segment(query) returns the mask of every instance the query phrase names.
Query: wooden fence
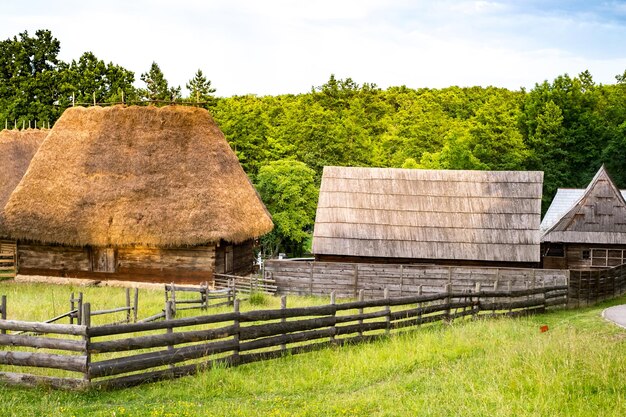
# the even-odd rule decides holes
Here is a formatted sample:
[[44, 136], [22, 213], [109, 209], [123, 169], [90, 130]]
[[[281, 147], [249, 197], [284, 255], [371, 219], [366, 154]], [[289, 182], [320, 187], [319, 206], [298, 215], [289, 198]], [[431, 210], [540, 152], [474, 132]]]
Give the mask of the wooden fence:
[[231, 288], [234, 292], [248, 294], [255, 292], [260, 292], [272, 295], [276, 293], [277, 289], [275, 281], [273, 279], [256, 275], [241, 276], [225, 274], [216, 274], [214, 276], [214, 284], [216, 289], [226, 289]]
[[[9, 332], [31, 332], [53, 336], [23, 336], [10, 333], [0, 335], [0, 364], [10, 367], [0, 373], [0, 382], [26, 385], [45, 384], [58, 388], [103, 387], [124, 387], [146, 382], [192, 374], [219, 364], [231, 366], [314, 350], [327, 346], [366, 341], [405, 329], [430, 323], [477, 316], [481, 314], [510, 316], [543, 311], [552, 306], [560, 306], [566, 303], [567, 285], [557, 285], [517, 290], [484, 290], [479, 283], [470, 291], [452, 291], [448, 284], [445, 292], [438, 294], [390, 298], [388, 289], [384, 291], [385, 298], [364, 301], [364, 290], [359, 290], [358, 301], [336, 303], [332, 293], [330, 304], [310, 307], [288, 308], [284, 296], [281, 309], [239, 312], [239, 301], [235, 299], [233, 312], [173, 319], [157, 322], [91, 326], [91, 312], [89, 303], [83, 304], [82, 325], [48, 324], [0, 319], [0, 329]], [[171, 299], [166, 310], [171, 311]], [[42, 353], [49, 348], [54, 353]]]
[[17, 272], [17, 268], [16, 247], [15, 243], [11, 243], [4, 241], [0, 243], [0, 279], [5, 278], [15, 278]]
[[278, 294], [327, 295], [334, 291], [338, 297], [348, 297], [355, 298], [360, 290], [364, 291], [366, 298], [377, 298], [382, 296], [384, 288], [388, 288], [391, 298], [418, 294], [421, 287], [422, 294], [433, 294], [440, 293], [445, 285], [451, 285], [454, 291], [472, 290], [479, 282], [484, 289], [488, 287], [494, 290], [517, 290], [555, 285], [568, 285], [568, 270], [560, 270], [511, 268], [467, 267], [428, 265], [373, 264], [277, 260], [267, 260], [265, 266], [265, 279], [274, 279]]
[[583, 305], [588, 305], [620, 296], [626, 293], [626, 265], [622, 265], [607, 269], [581, 270], [571, 270], [570, 273], [568, 298], [570, 306], [577, 307]]

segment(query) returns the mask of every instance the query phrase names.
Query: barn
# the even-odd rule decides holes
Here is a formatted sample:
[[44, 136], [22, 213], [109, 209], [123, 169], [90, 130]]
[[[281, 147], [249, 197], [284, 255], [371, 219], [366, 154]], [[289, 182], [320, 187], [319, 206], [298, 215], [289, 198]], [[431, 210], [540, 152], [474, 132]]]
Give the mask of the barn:
[[0, 131], [0, 169], [0, 252], [5, 253], [15, 251], [15, 242], [7, 238], [9, 234], [4, 223], [4, 207], [13, 191], [23, 176], [37, 150], [49, 132], [48, 130], [31, 129], [21, 130], [5, 130]]
[[160, 282], [196, 283], [213, 280], [214, 273], [248, 273], [253, 265], [253, 245], [256, 239], [274, 228], [270, 216], [217, 125], [206, 110], [180, 106], [154, 107], [117, 105], [110, 107], [70, 108], [65, 111], [34, 158], [28, 171], [9, 199], [5, 211], [7, 227], [13, 238], [18, 239], [19, 270], [21, 274]]
[[540, 237], [539, 233], [543, 172], [423, 170], [379, 168], [324, 167], [315, 224], [312, 250], [317, 260], [331, 262], [404, 263], [431, 263], [448, 265], [534, 267], [540, 263]]
[[559, 189], [541, 223], [543, 264], [545, 268], [584, 269], [613, 267], [625, 263], [626, 257], [626, 191], [620, 191], [610, 177], [603, 165], [585, 189]]

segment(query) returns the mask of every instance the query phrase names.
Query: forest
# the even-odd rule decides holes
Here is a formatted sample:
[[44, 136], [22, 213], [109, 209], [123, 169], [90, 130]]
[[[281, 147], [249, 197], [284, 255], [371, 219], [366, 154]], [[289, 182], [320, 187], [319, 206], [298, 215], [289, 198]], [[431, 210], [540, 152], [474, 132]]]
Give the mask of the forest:
[[262, 241], [265, 254], [274, 254], [282, 250], [298, 256], [305, 250], [312, 231], [322, 170], [325, 165], [411, 168], [422, 169], [544, 170], [544, 212], [559, 187], [585, 187], [600, 166], [604, 163], [618, 186], [626, 188], [626, 72], [616, 68], [615, 84], [597, 84], [588, 70], [574, 76], [563, 74], [552, 80], [539, 80], [532, 89], [511, 90], [494, 87], [450, 87], [437, 89], [397, 86], [381, 89], [375, 83], [330, 77], [324, 85], [312, 87], [308, 93], [273, 96], [252, 95], [220, 97], [202, 69], [190, 69], [190, 81], [185, 85], [189, 95], [183, 95], [180, 86], [171, 86], [155, 61], [138, 79], [145, 87], [135, 88], [136, 77], [133, 72], [113, 63], [105, 63], [90, 51], [70, 62], [59, 60], [60, 42], [47, 30], [38, 30], [34, 35], [24, 32], [0, 42], [0, 118], [9, 128], [26, 126], [32, 121], [53, 125], [67, 106], [120, 103], [151, 104], [187, 103], [206, 107], [219, 125], [246, 172], [259, 191], [275, 222], [276, 229]]

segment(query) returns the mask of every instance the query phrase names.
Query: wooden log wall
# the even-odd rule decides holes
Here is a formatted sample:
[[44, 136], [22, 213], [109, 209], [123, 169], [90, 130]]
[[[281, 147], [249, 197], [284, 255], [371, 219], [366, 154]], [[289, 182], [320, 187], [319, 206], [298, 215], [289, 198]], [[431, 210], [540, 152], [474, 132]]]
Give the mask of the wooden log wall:
[[614, 298], [622, 295], [626, 293], [626, 264], [615, 267], [606, 269], [596, 269], [574, 270], [570, 271], [569, 289], [568, 298], [570, 306], [575, 307], [594, 304], [601, 301]]
[[[31, 368], [47, 368], [45, 376], [0, 371], [0, 381], [30, 385], [42, 383], [65, 388], [91, 386], [112, 388], [130, 386], [146, 382], [192, 374], [219, 364], [234, 365], [275, 358], [287, 354], [297, 354], [329, 346], [372, 340], [403, 329], [441, 321], [448, 323], [453, 320], [480, 314], [513, 316], [545, 311], [548, 307], [566, 304], [567, 286], [555, 285], [532, 289], [482, 291], [479, 284], [473, 291], [453, 291], [448, 284], [445, 293], [395, 298], [386, 298], [338, 303], [332, 293], [330, 304], [308, 307], [288, 308], [285, 301], [280, 309], [270, 310], [240, 311], [237, 299], [231, 313], [171, 319], [159, 322], [90, 326], [87, 318], [82, 326], [34, 323], [0, 320], [0, 329], [9, 331], [24, 330], [74, 336], [66, 338], [34, 336], [0, 335], [0, 345], [8, 347], [0, 351], [0, 365]], [[82, 374], [84, 379], [49, 376], [56, 370]], [[90, 305], [84, 304], [83, 315], [89, 317]], [[42, 353], [35, 349], [54, 349], [56, 353]]]
[[338, 297], [356, 298], [359, 292], [363, 290], [365, 298], [373, 298], [382, 297], [384, 288], [388, 288], [390, 297], [394, 298], [408, 295], [440, 293], [445, 285], [450, 285], [453, 291], [465, 291], [474, 289], [477, 284], [481, 284], [482, 288], [495, 290], [505, 288], [514, 290], [556, 285], [567, 285], [567, 270], [512, 268], [471, 267], [428, 265], [370, 264], [307, 261], [270, 260], [265, 263], [265, 278], [274, 280], [279, 294], [317, 295], [327, 295], [334, 290]]

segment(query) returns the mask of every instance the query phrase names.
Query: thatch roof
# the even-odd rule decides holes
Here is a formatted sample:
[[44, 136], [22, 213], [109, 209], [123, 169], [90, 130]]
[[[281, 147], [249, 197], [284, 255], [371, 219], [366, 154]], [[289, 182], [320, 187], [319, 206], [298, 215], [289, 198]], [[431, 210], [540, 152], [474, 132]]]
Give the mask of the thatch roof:
[[38, 148], [48, 134], [49, 130], [30, 129], [24, 130], [5, 130], [0, 131], [0, 236], [8, 236], [4, 222], [4, 207], [8, 200], [11, 194], [22, 178]]
[[[587, 187], [575, 201], [565, 210], [559, 210], [560, 200], [554, 199], [546, 217], [551, 216], [544, 222], [547, 226], [541, 239], [544, 242], [603, 244], [626, 244], [626, 201], [624, 195], [615, 185], [603, 165]], [[552, 212], [560, 211], [560, 216], [555, 219]], [[555, 209], [551, 207], [556, 204]]]
[[539, 230], [543, 172], [446, 171], [367, 168], [324, 167], [313, 240], [313, 252], [317, 254], [370, 257], [517, 262], [538, 262], [540, 254], [539, 243]]
[[7, 224], [13, 238], [70, 245], [117, 246], [147, 245], [163, 247], [195, 245], [224, 240], [236, 243], [265, 234], [273, 228], [270, 216], [217, 125], [205, 109], [177, 106], [162, 107], [113, 106], [106, 108], [71, 108], [65, 111], [32, 161], [30, 169], [12, 195], [6, 207]]

